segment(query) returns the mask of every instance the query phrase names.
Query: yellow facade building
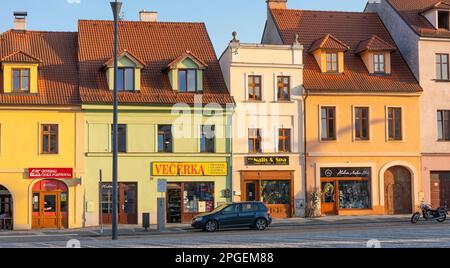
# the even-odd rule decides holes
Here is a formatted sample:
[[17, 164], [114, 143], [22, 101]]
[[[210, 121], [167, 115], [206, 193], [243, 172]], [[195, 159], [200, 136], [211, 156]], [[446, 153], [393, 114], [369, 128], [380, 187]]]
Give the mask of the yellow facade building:
[[[83, 226], [84, 201], [83, 172], [83, 130], [84, 124], [78, 92], [76, 54], [76, 33], [37, 32], [20, 29], [14, 29], [0, 35], [3, 41], [0, 51], [1, 74], [0, 93], [0, 207], [1, 229], [77, 228]], [[48, 49], [49, 44], [53, 49]]]
[[290, 44], [297, 40], [304, 48], [303, 58], [304, 68], [303, 100], [305, 107], [305, 160], [306, 174], [305, 185], [307, 193], [308, 205], [307, 215], [359, 215], [382, 214], [404, 214], [411, 213], [422, 199], [420, 140], [420, 109], [419, 100], [422, 90], [397, 48], [393, 40], [376, 14], [364, 13], [309, 11], [287, 9], [287, 0], [269, 0], [269, 9], [267, 22], [262, 43], [271, 44]]

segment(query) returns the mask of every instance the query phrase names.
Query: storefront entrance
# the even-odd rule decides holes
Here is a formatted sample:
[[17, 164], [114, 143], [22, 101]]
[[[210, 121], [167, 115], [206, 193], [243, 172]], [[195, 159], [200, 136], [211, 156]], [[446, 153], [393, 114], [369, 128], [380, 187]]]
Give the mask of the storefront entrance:
[[412, 193], [411, 174], [408, 169], [400, 166], [390, 167], [385, 173], [384, 176], [385, 198], [385, 213], [389, 215], [402, 214], [408, 214], [412, 213]]
[[247, 201], [260, 201], [264, 202], [270, 211], [272, 218], [288, 218], [292, 216], [293, 202], [294, 197], [292, 189], [293, 187], [293, 172], [287, 171], [269, 171], [267, 172], [242, 172], [242, 200]]
[[0, 186], [0, 230], [12, 230], [13, 228], [13, 201], [12, 196], [8, 189], [1, 185]]
[[431, 205], [435, 208], [442, 206], [449, 206], [450, 204], [450, 172], [432, 172], [431, 175]]
[[[118, 183], [118, 220], [119, 224], [128, 224], [133, 225], [138, 223], [137, 206], [137, 183]], [[102, 212], [101, 216], [104, 224], [112, 224], [112, 183], [102, 183]]]
[[214, 209], [214, 182], [184, 182], [182, 183], [168, 183], [166, 197], [167, 202], [166, 207], [166, 219], [168, 223], [190, 223], [193, 217], [201, 213], [210, 212]]
[[68, 188], [64, 182], [53, 180], [43, 180], [38, 182], [33, 186], [32, 209], [32, 228], [36, 228], [40, 229], [47, 228], [68, 228]]
[[349, 168], [344, 167], [340, 168], [321, 168], [321, 191], [322, 195], [321, 206], [321, 213], [324, 215], [335, 215], [339, 214], [339, 211], [350, 210], [356, 210], [371, 209], [371, 195], [370, 180], [371, 172], [370, 168]]

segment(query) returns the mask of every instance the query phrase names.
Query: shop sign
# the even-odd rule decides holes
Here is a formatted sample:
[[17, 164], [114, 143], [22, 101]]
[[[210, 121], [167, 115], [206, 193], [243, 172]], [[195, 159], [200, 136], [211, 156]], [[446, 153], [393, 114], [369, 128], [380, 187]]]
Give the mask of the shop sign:
[[157, 185], [157, 190], [159, 193], [163, 193], [167, 192], [167, 180], [159, 179], [158, 178]]
[[272, 156], [267, 156], [262, 157], [245, 157], [245, 161], [246, 165], [251, 165], [255, 166], [264, 165], [289, 165], [289, 157], [285, 156], [274, 157]]
[[152, 175], [155, 176], [228, 176], [228, 167], [227, 162], [213, 162], [205, 163], [175, 162], [161, 162], [159, 163], [152, 163]]
[[28, 178], [33, 179], [72, 179], [73, 177], [73, 169], [71, 168], [28, 168]]
[[336, 168], [321, 168], [320, 172], [322, 178], [334, 178], [351, 177], [366, 178], [370, 178], [371, 170], [371, 168], [363, 168], [357, 167], [351, 168], [343, 167], [340, 167]]

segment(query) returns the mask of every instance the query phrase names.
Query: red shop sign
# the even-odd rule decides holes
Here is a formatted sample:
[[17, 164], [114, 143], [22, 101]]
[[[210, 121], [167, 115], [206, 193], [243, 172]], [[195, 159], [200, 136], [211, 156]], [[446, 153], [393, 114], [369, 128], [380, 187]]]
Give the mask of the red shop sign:
[[28, 178], [33, 179], [72, 179], [73, 177], [73, 169], [71, 168], [29, 168], [28, 171]]

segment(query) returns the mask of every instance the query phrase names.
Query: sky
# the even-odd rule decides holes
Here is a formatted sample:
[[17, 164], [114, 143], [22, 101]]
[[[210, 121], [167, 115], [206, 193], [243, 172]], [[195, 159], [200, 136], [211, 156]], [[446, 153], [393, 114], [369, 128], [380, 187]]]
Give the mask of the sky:
[[[122, 12], [126, 20], [138, 20], [138, 14], [140, 10], [158, 11], [158, 21], [205, 22], [207, 28], [217, 54], [220, 55], [231, 39], [231, 32], [237, 31], [239, 41], [247, 43], [260, 43], [267, 13], [265, 0], [121, 0], [123, 4]], [[107, 20], [112, 19], [112, 12], [109, 4], [110, 0], [0, 0], [0, 33], [13, 27], [13, 11], [28, 11], [27, 29], [34, 30], [61, 31], [77, 31], [77, 19], [92, 19]], [[288, 0], [288, 8], [295, 9], [323, 10], [363, 11], [367, 0]]]

